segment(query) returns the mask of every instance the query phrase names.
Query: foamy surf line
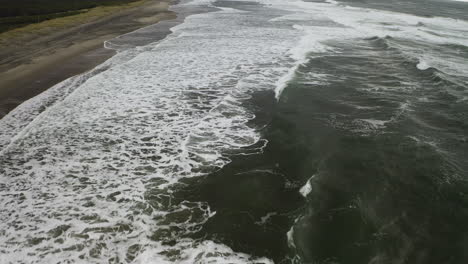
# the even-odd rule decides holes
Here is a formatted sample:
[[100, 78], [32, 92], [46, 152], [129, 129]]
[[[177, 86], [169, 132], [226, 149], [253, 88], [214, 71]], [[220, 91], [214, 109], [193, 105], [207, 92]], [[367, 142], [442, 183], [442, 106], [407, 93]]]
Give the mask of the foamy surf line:
[[[65, 82], [15, 111], [0, 125], [9, 131], [0, 144], [9, 146], [0, 153], [1, 173], [0, 227], [4, 232], [0, 234], [1, 261], [9, 263], [24, 260], [48, 263], [57, 260], [98, 263], [113, 261], [144, 263], [202, 263], [210, 261], [221, 263], [270, 263], [268, 259], [237, 252], [216, 241], [189, 239], [190, 235], [197, 232], [215, 214], [205, 202], [189, 202], [176, 196], [181, 179], [206, 175], [221, 168], [230, 162], [225, 152], [256, 144], [261, 138], [260, 133], [247, 124], [256, 116], [243, 105], [251, 94], [260, 91], [275, 91], [278, 98], [294, 77], [298, 68], [313, 54], [340, 52], [329, 47], [328, 42], [359, 39], [376, 36], [401, 38], [411, 36], [420, 41], [435, 43], [463, 43], [459, 33], [466, 29], [464, 22], [435, 18], [424, 18], [366, 9], [349, 8], [331, 3], [308, 3], [297, 1], [265, 1], [260, 5], [232, 5], [231, 1], [219, 3], [218, 11], [190, 16], [162, 41], [120, 53], [83, 80], [78, 77]], [[431, 25], [451, 26], [444, 32], [450, 36], [445, 39], [418, 29], [432, 30]], [[305, 198], [313, 191], [311, 178], [300, 191]], [[53, 105], [34, 118], [39, 109], [48, 106], [48, 99], [58, 97]], [[14, 123], [24, 117], [28, 124], [26, 128]], [[287, 237], [294, 246], [294, 226]], [[455, 63], [447, 66], [447, 72], [457, 67]], [[374, 119], [366, 119], [363, 123], [376, 123]], [[388, 24], [378, 23], [382, 17]], [[202, 1], [204, 5], [213, 3]]]
[[[121, 52], [88, 75], [75, 77], [55, 87], [44, 94], [27, 102], [2, 121], [4, 126], [13, 128], [4, 140], [6, 146], [0, 154], [2, 184], [0, 188], [2, 210], [0, 214], [2, 233], [0, 237], [2, 252], [0, 259], [5, 263], [22, 261], [39, 262], [50, 262], [63, 259], [99, 263], [105, 261], [159, 263], [203, 263], [210, 261], [221, 263], [270, 263], [270, 260], [232, 251], [229, 247], [209, 240], [197, 241], [183, 237], [198, 230], [214, 214], [205, 203], [172, 200], [179, 179], [203, 175], [224, 166], [229, 160], [223, 157], [223, 151], [252, 145], [260, 140], [258, 132], [246, 125], [255, 116], [242, 106], [242, 102], [253, 92], [266, 89], [273, 90], [277, 79], [284, 75], [292, 65], [290, 59], [281, 57], [292, 45], [297, 34], [287, 25], [271, 25], [264, 28], [251, 27], [238, 22], [253, 19], [268, 20], [268, 12], [258, 17], [250, 17], [248, 12], [230, 8], [221, 8], [216, 12], [189, 16], [184, 23], [172, 28], [173, 33], [162, 41], [142, 48]], [[25, 127], [13, 125], [20, 117], [24, 117]], [[39, 108], [47, 107], [49, 101], [52, 105], [37, 115]], [[266, 42], [273, 49], [263, 50]], [[277, 34], [286, 36], [280, 41], [276, 38]]]
[[[327, 1], [323, 3], [296, 1], [262, 1], [275, 7], [294, 12], [294, 14], [281, 17], [274, 19], [279, 20], [295, 22], [294, 28], [304, 32], [299, 44], [290, 50], [289, 56], [296, 61], [296, 66], [278, 82], [276, 93], [278, 100], [290, 80], [294, 78], [295, 72], [301, 65], [307, 63], [310, 55], [336, 52], [327, 43], [334, 42], [353, 41], [375, 37], [384, 38], [392, 38], [411, 41], [421, 45], [428, 43], [438, 45], [452, 45], [467, 46], [468, 40], [468, 22], [451, 18], [435, 17], [422, 17], [413, 15], [367, 8], [350, 7], [335, 1]], [[428, 50], [399, 45], [390, 41], [392, 47], [397, 48], [408, 57], [418, 61], [416, 67], [422, 71], [432, 67], [445, 73], [457, 76], [466, 76], [468, 72], [464, 58], [458, 58], [454, 56], [448, 57], [444, 54]], [[314, 21], [318, 25], [313, 25]]]
[[[146, 48], [136, 43], [126, 44], [124, 39], [137, 35], [141, 43], [141, 35], [155, 34], [151, 31], [162, 32], [166, 27], [169, 32], [170, 28], [178, 24], [182, 23], [186, 16], [202, 12], [210, 12], [205, 8], [198, 8], [197, 1], [192, 1], [188, 3], [182, 0], [178, 5], [171, 5], [168, 9], [179, 14], [176, 19], [160, 21], [154, 25], [150, 25], [124, 34], [103, 42], [104, 48], [114, 50], [116, 54], [98, 66], [84, 73], [69, 78], [51, 87], [42, 93], [24, 102], [0, 120], [0, 149], [0, 153], [11, 143], [28, 131], [28, 127], [33, 125], [34, 120], [57, 103], [63, 100], [88, 79], [97, 74], [101, 73], [109, 68], [129, 60]], [[161, 41], [159, 39], [152, 36], [148, 39], [154, 39], [154, 41]], [[161, 36], [163, 40], [166, 36]], [[205, 1], [208, 6], [211, 6]]]

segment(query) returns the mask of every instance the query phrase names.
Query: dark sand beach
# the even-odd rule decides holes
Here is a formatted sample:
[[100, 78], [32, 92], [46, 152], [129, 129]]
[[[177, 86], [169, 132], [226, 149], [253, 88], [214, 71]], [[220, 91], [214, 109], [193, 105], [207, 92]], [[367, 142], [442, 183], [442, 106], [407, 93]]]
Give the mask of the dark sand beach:
[[103, 42], [117, 36], [157, 22], [163, 20], [175, 18], [175, 13], [168, 10], [171, 0], [148, 0], [136, 2], [123, 6], [101, 9], [90, 10], [88, 14], [54, 19], [6, 32], [0, 34], [0, 119], [18, 105], [44, 91], [54, 85], [70, 77], [84, 72], [91, 69], [111, 57], [116, 51], [104, 48]]

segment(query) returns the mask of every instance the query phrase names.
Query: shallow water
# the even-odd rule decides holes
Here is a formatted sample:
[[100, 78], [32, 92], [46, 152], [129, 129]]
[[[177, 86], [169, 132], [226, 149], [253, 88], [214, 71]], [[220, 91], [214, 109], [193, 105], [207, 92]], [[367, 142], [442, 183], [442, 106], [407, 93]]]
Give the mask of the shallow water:
[[465, 16], [468, 4], [451, 1], [433, 1], [423, 6], [417, 2], [343, 1], [314, 2], [262, 0], [258, 1], [203, 1], [182, 3], [173, 8], [181, 10], [205, 10], [192, 13], [163, 40], [151, 43], [152, 28], [147, 28], [139, 35], [128, 35], [107, 44], [122, 47], [116, 56], [86, 75], [74, 78], [23, 104], [0, 121], [0, 180], [0, 263], [104, 262], [123, 263], [462, 263], [467, 260], [467, 205], [468, 67], [468, 23]]

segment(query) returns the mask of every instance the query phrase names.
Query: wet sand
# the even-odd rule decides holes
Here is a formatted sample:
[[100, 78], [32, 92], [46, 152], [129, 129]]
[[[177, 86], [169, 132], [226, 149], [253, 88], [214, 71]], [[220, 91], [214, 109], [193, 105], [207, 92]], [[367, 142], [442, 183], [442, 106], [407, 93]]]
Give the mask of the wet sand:
[[21, 103], [35, 96], [63, 80], [91, 69], [110, 58], [115, 52], [103, 47], [103, 42], [115, 37], [148, 25], [156, 23], [162, 20], [172, 19], [176, 17], [175, 13], [168, 10], [171, 0], [147, 0], [136, 6], [120, 10], [110, 15], [95, 19], [89, 22], [77, 24], [63, 29], [47, 28], [39, 33], [35, 32], [24, 32], [12, 38], [7, 38], [0, 39], [0, 119]]

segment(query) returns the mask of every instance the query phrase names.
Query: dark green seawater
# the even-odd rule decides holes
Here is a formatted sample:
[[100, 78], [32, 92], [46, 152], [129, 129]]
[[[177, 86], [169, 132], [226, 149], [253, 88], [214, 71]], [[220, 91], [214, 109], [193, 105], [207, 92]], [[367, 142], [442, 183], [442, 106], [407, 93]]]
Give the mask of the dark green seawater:
[[[460, 60], [465, 74], [468, 67], [468, 49], [466, 45], [433, 44], [394, 38], [388, 36], [339, 41], [331, 41], [327, 44], [339, 53], [310, 52], [308, 62], [300, 65], [278, 100], [269, 92], [256, 93], [245, 104], [257, 114], [251, 125], [260, 129], [264, 140], [269, 141], [262, 153], [248, 156], [231, 155], [232, 163], [205, 178], [191, 180], [182, 196], [190, 199], [207, 201], [212, 209], [217, 212], [194, 237], [221, 241], [236, 250], [259, 256], [266, 256], [278, 263], [409, 263], [413, 264], [468, 263], [468, 125], [467, 76], [454, 74], [432, 67], [420, 67], [418, 59], [407, 55], [428, 52], [440, 58], [453, 56]], [[468, 4], [458, 2], [428, 1], [345, 1], [353, 6], [402, 12], [422, 16], [436, 16], [466, 19]], [[304, 197], [299, 193], [305, 191], [309, 188]]]

